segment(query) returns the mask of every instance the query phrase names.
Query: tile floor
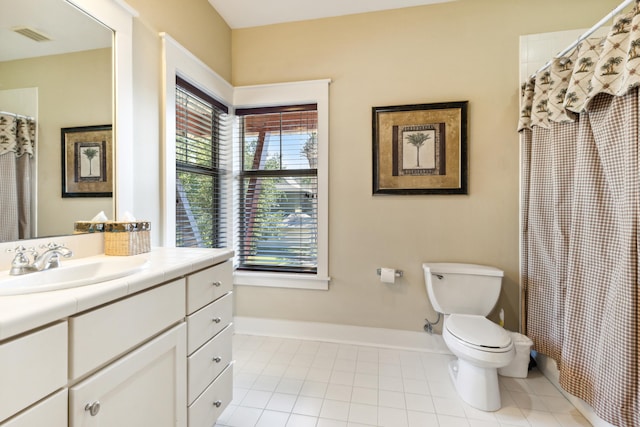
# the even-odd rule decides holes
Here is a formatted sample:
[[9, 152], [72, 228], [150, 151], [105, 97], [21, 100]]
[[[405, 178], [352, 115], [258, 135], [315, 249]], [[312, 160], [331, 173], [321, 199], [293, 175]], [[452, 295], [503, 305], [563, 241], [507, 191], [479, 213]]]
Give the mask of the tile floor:
[[234, 399], [218, 421], [215, 427], [354, 427], [377, 426], [402, 427], [503, 427], [514, 426], [561, 427], [590, 426], [588, 422], [538, 370], [531, 370], [527, 379], [500, 377], [503, 408], [496, 412], [483, 412], [470, 407], [459, 399], [448, 377], [447, 364], [454, 356], [447, 355], [313, 341], [242, 335], [235, 335], [233, 343], [234, 359]]

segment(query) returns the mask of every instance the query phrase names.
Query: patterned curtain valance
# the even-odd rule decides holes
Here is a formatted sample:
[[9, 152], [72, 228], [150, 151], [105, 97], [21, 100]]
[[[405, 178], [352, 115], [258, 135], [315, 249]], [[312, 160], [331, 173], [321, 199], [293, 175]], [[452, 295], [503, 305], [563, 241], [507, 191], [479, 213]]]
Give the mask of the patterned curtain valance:
[[631, 89], [640, 85], [640, 12], [637, 4], [632, 11], [617, 18], [606, 37], [585, 39], [570, 53], [563, 57], [554, 59], [549, 67], [539, 72], [522, 85], [518, 131], [536, 126], [550, 129], [550, 122], [567, 122], [574, 121], [579, 113], [588, 110], [589, 102], [598, 94], [605, 93], [615, 96], [623, 96]]
[[22, 117], [16, 115], [0, 113], [0, 155], [11, 153], [15, 153], [16, 158], [26, 154], [33, 158], [35, 151], [35, 142], [36, 124], [34, 119]]

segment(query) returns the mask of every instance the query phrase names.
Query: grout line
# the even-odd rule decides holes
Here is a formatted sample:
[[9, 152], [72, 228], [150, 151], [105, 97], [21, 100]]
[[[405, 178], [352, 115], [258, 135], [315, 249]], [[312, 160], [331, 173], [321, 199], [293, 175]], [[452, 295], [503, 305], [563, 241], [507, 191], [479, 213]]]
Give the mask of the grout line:
[[[306, 343], [302, 340], [237, 334], [234, 338], [234, 354], [238, 358], [234, 375], [247, 391], [238, 404], [227, 409], [215, 427], [255, 427], [263, 415], [268, 416], [275, 412], [286, 414], [287, 421], [281, 426], [290, 427], [294, 420], [306, 415], [305, 420], [316, 420], [310, 424], [293, 424], [304, 426], [308, 425], [321, 426], [331, 421], [330, 425], [352, 426], [354, 418], [361, 421], [373, 418], [370, 411], [376, 411], [376, 424], [391, 414], [396, 414], [393, 427], [414, 426], [411, 421], [425, 423], [430, 427], [463, 425], [468, 426], [505, 427], [509, 426], [536, 427], [565, 427], [569, 419], [575, 427], [590, 425], [568, 401], [555, 406], [565, 412], [551, 412], [544, 399], [566, 400], [563, 396], [546, 396], [550, 381], [537, 370], [530, 372], [527, 379], [499, 377], [504, 407], [492, 414], [472, 408], [458, 398], [446, 372], [446, 366], [452, 355], [327, 342]], [[262, 391], [270, 379], [261, 377], [279, 377], [275, 385], [271, 384], [267, 401], [256, 419], [256, 408], [243, 406], [242, 402], [250, 391]], [[378, 364], [378, 372], [367, 375], [377, 376], [377, 387], [354, 385], [359, 361], [369, 363], [360, 367], [372, 372], [373, 365]], [[295, 396], [295, 401], [290, 412], [267, 409], [275, 394]], [[347, 405], [346, 420], [321, 417], [326, 403], [336, 408]], [[302, 380], [300, 387], [294, 387], [291, 392], [277, 392], [280, 384], [290, 385]], [[421, 408], [410, 407], [409, 396], [427, 405]], [[269, 370], [271, 364], [286, 366], [281, 375]], [[373, 399], [366, 390], [376, 390], [377, 404], [359, 403]], [[310, 373], [311, 365], [321, 359], [324, 367]], [[425, 385], [424, 394], [413, 393], [420, 386], [423, 381]], [[244, 413], [248, 425], [238, 425]], [[314, 384], [318, 389], [306, 388], [304, 384]], [[309, 380], [322, 373], [319, 380]], [[303, 409], [303, 402], [311, 405]], [[287, 374], [302, 377], [290, 378]], [[244, 382], [251, 382], [247, 389]], [[295, 409], [299, 401], [301, 406]]]

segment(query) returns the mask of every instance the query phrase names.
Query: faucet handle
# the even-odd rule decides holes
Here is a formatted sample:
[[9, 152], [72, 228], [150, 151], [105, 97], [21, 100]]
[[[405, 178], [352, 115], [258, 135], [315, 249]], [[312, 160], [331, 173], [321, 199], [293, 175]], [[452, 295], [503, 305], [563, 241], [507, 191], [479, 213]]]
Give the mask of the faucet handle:
[[54, 242], [48, 242], [50, 243], [40, 245], [40, 248], [49, 250], [56, 249], [64, 248], [67, 247], [63, 244], [59, 244]]
[[23, 274], [28, 271], [32, 268], [32, 264], [26, 254], [32, 253], [35, 259], [37, 255], [37, 251], [32, 247], [26, 249], [22, 244], [13, 249], [7, 249], [7, 252], [16, 253], [15, 257], [12, 261], [11, 266], [10, 275], [16, 275]]
[[11, 248], [6, 249], [6, 252], [12, 253], [16, 253], [16, 258], [20, 257], [24, 257], [24, 254], [27, 253], [37, 254], [37, 252], [34, 247], [26, 248], [22, 245], [20, 245], [13, 249], [9, 249]]

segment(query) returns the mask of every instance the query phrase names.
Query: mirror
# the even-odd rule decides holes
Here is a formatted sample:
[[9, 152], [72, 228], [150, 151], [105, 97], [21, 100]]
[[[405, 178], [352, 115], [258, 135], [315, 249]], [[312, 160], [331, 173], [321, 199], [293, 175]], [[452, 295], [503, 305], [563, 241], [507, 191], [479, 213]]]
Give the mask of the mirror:
[[[114, 121], [113, 31], [64, 0], [0, 0], [0, 6], [5, 13], [0, 14], [0, 110], [35, 117], [37, 124], [36, 150], [32, 163], [36, 178], [32, 182], [32, 195], [33, 237], [70, 234], [75, 220], [88, 220], [102, 210], [110, 218], [114, 217], [115, 187], [113, 197], [84, 197], [62, 198], [61, 170], [62, 154], [61, 129], [101, 125], [111, 125]], [[34, 30], [35, 36], [42, 35], [51, 39], [50, 41], [35, 41], [14, 31], [20, 27]], [[111, 165], [110, 170], [115, 170], [115, 165]]]

